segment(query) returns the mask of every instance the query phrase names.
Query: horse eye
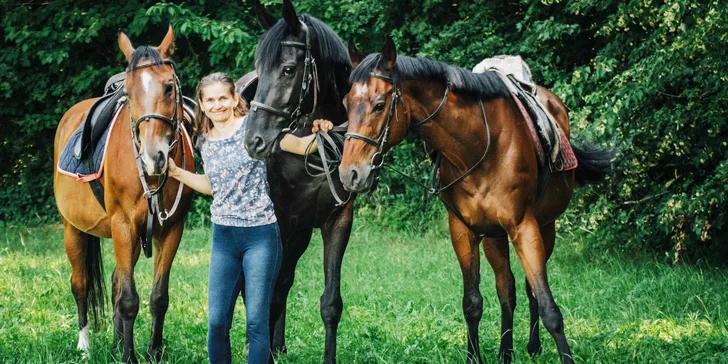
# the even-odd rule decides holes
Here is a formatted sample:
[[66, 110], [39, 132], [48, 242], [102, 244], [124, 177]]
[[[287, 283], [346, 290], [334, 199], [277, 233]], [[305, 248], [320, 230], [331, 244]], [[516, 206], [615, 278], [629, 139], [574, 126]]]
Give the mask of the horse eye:
[[294, 71], [292, 67], [284, 67], [283, 71], [283, 75], [285, 76], [289, 76], [293, 75]]
[[169, 83], [165, 85], [165, 90], [164, 90], [166, 94], [171, 94], [173, 90], [174, 87], [172, 83]]
[[385, 106], [385, 103], [383, 102], [378, 102], [374, 107], [372, 111], [374, 113], [379, 113], [383, 111]]

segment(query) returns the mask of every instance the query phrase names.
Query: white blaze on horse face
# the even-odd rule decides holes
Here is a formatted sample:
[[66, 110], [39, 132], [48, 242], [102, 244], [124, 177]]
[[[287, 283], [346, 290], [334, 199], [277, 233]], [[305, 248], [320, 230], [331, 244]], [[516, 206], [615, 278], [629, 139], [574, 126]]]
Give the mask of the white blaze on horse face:
[[149, 93], [152, 76], [148, 71], [143, 71], [141, 75], [142, 83], [145, 93]]
[[78, 350], [82, 351], [82, 358], [86, 360], [89, 356], [89, 328], [87, 324], [84, 328], [79, 331]]
[[364, 97], [366, 96], [368, 92], [368, 88], [367, 84], [358, 84], [356, 85], [355, 86], [355, 97], [359, 98]]

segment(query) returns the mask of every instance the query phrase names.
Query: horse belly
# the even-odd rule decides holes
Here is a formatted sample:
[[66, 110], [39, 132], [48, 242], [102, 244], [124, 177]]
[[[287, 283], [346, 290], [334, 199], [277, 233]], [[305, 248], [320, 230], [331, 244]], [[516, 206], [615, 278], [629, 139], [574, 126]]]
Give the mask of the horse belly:
[[540, 225], [552, 222], [558, 218], [567, 209], [574, 190], [574, 175], [573, 171], [569, 171], [552, 174], [541, 196], [535, 207], [535, 212], [536, 218]]
[[110, 219], [96, 199], [87, 183], [78, 183], [73, 177], [61, 175], [56, 172], [56, 178], [54, 182], [54, 193], [59, 213], [66, 221], [81, 231], [85, 232], [98, 237], [107, 238], [111, 238]]

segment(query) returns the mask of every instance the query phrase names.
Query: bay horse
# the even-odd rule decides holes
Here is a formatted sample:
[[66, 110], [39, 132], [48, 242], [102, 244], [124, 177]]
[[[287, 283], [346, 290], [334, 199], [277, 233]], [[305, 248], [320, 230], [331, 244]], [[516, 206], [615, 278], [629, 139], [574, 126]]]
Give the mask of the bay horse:
[[[125, 32], [118, 33], [118, 44], [128, 63], [124, 89], [126, 99], [109, 133], [107, 150], [102, 174], [99, 181], [103, 187], [105, 208], [98, 202], [87, 184], [77, 182], [74, 177], [54, 171], [54, 194], [64, 227], [64, 246], [72, 267], [71, 286], [78, 310], [79, 334], [78, 348], [88, 357], [89, 345], [89, 330], [87, 314], [91, 308], [95, 325], [104, 313], [105, 296], [100, 238], [112, 238], [116, 265], [112, 277], [112, 291], [115, 352], [123, 342], [122, 362], [137, 362], [133, 340], [133, 325], [139, 309], [139, 300], [134, 277], [134, 268], [142, 249], [142, 240], [148, 220], [149, 196], [156, 193], [147, 186], [162, 187], [169, 157], [189, 171], [195, 171], [193, 154], [189, 138], [181, 125], [183, 110], [181, 91], [173, 63], [169, 58], [173, 52], [174, 34], [171, 25], [159, 47], [141, 46], [135, 50]], [[163, 324], [169, 301], [168, 289], [170, 269], [182, 236], [185, 217], [190, 207], [192, 190], [169, 178], [165, 187], [157, 192], [165, 216], [150, 216], [154, 220], [167, 218], [162, 227], [155, 220], [152, 235], [154, 248], [154, 275], [150, 301], [152, 320], [151, 340], [146, 355], [151, 360], [161, 361]], [[56, 166], [66, 143], [85, 118], [95, 99], [89, 99], [76, 104], [65, 113], [57, 128], [54, 145], [54, 159]], [[136, 152], [141, 163], [137, 164]]]
[[266, 160], [267, 174], [271, 196], [280, 228], [283, 251], [283, 259], [273, 296], [271, 311], [272, 350], [285, 353], [285, 322], [287, 298], [293, 283], [297, 262], [308, 247], [314, 228], [320, 228], [324, 245], [324, 264], [325, 286], [320, 301], [320, 312], [326, 332], [325, 339], [324, 362], [333, 364], [336, 360], [336, 338], [343, 307], [340, 289], [342, 259], [349, 240], [352, 225], [354, 196], [345, 192], [334, 167], [331, 187], [324, 176], [312, 176], [307, 173], [304, 157], [281, 151], [277, 145], [286, 128], [296, 126], [292, 133], [299, 136], [311, 134], [311, 120], [324, 117], [338, 126], [346, 121], [346, 113], [341, 101], [349, 89], [350, 60], [346, 45], [331, 29], [318, 19], [306, 14], [298, 16], [290, 1], [285, 0], [282, 20], [275, 19], [260, 3], [255, 4], [256, 15], [266, 32], [261, 36], [256, 53], [256, 69], [259, 79], [248, 117], [245, 136], [246, 148], [251, 157]]
[[[398, 57], [393, 40], [387, 36], [382, 54], [369, 55], [351, 74], [352, 87], [344, 101], [348, 111], [348, 128], [339, 174], [346, 189], [357, 192], [365, 191], [373, 185], [386, 151], [401, 142], [410, 129], [441, 154], [440, 175], [440, 198], [448, 209], [448, 219], [452, 243], [461, 268], [464, 283], [463, 310], [468, 329], [468, 362], [481, 362], [478, 329], [482, 314], [483, 299], [479, 289], [480, 277], [480, 258], [478, 246], [481, 239], [485, 255], [495, 274], [496, 288], [501, 308], [501, 341], [498, 359], [510, 363], [513, 353], [513, 315], [516, 303], [515, 284], [510, 264], [508, 240], [512, 243], [525, 271], [531, 318], [528, 351], [532, 356], [541, 351], [538, 317], [555, 340], [559, 355], [566, 364], [573, 362], [564, 331], [563, 319], [547, 281], [546, 263], [554, 248], [556, 219], [567, 209], [576, 181], [597, 181], [605, 176], [613, 156], [612, 151], [572, 148], [580, 166], [575, 170], [556, 172], [551, 175], [541, 195], [537, 196], [538, 164], [534, 147], [526, 122], [501, 79], [493, 72], [478, 74], [424, 58]], [[570, 132], [567, 109], [557, 96], [544, 88], [538, 88], [538, 96], [569, 139]]]

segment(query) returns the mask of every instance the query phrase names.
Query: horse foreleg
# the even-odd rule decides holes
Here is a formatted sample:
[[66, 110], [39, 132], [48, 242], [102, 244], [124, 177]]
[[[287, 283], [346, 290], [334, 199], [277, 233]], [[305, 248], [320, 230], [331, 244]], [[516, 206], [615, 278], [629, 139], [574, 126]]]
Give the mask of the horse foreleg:
[[128, 224], [118, 222], [114, 225], [112, 217], [112, 236], [116, 261], [114, 288], [114, 312], [115, 322], [120, 321], [121, 325], [123, 342], [122, 362], [133, 363], [138, 362], [134, 351], [133, 332], [134, 321], [138, 313], [139, 305], [139, 299], [135, 284], [133, 271], [141, 250], [141, 246], [137, 234]]
[[353, 213], [353, 201], [348, 203], [338, 215], [329, 218], [321, 229], [324, 243], [324, 262], [325, 288], [320, 300], [320, 312], [326, 332], [324, 358], [324, 363], [336, 363], [336, 345], [338, 325], [342, 314], [343, 306], [340, 289], [342, 260], [349, 240], [352, 225]]
[[510, 264], [508, 238], [484, 238], [483, 245], [484, 252], [493, 270], [495, 277], [496, 288], [501, 309], [501, 340], [499, 352], [499, 361], [505, 363], [510, 363], [513, 358], [513, 316], [516, 305], [516, 300], [515, 281]]
[[524, 269], [526, 277], [538, 304], [538, 313], [545, 327], [554, 338], [560, 355], [564, 363], [573, 363], [571, 352], [564, 333], [564, 326], [562, 314], [554, 300], [547, 281], [546, 262], [547, 256], [545, 246], [538, 223], [531, 212], [527, 212], [519, 224], [507, 228], [510, 237]]
[[[526, 278], [526, 289], [529, 302], [530, 315], [529, 336], [529, 341], [527, 347], [529, 355], [534, 356], [541, 352], [541, 348], [538, 311], [538, 302], [528, 281]], [[555, 240], [555, 221], [541, 227], [541, 231], [546, 259], [547, 262], [553, 251]]]
[[150, 299], [150, 309], [152, 318], [152, 322], [150, 342], [146, 355], [148, 360], [157, 362], [161, 361], [163, 352], [162, 347], [163, 329], [165, 316], [169, 305], [169, 296], [168, 292], [170, 269], [179, 246], [184, 226], [184, 220], [181, 220], [174, 225], [168, 228], [165, 235], [162, 240], [156, 240], [154, 266], [154, 277]]
[[283, 352], [284, 354], [287, 350], [285, 344], [285, 327], [287, 298], [294, 281], [296, 264], [309, 245], [312, 233], [312, 228], [309, 228], [296, 231], [294, 235], [287, 227], [280, 225], [283, 248], [283, 253], [281, 266], [275, 286], [271, 303], [271, 317], [270, 321], [271, 329], [271, 348], [274, 353]]
[[88, 284], [89, 278], [85, 262], [87, 238], [87, 235], [77, 229], [72, 225], [64, 221], [64, 244], [66, 253], [71, 265], [72, 270], [71, 277], [71, 287], [76, 302], [78, 315], [79, 329], [78, 350], [82, 350], [82, 357], [87, 358], [89, 354], [89, 330], [87, 318], [87, 312]]
[[461, 222], [456, 216], [449, 212], [449, 222], [452, 244], [460, 266], [463, 278], [464, 292], [462, 304], [464, 316], [468, 327], [468, 350], [467, 363], [481, 363], [482, 359], [480, 354], [478, 329], [482, 315], [483, 299], [479, 290], [480, 276], [480, 255], [478, 247], [478, 240], [474, 233]]

